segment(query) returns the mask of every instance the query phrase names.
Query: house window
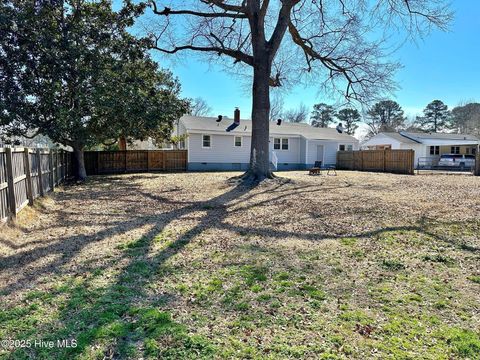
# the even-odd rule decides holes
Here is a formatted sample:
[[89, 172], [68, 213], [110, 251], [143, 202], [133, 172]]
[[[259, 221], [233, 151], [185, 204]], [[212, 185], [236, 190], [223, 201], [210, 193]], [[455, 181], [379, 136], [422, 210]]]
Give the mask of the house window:
[[289, 148], [289, 139], [287, 138], [274, 138], [274, 144], [273, 146], [274, 150], [288, 150]]
[[274, 149], [276, 150], [280, 150], [281, 146], [281, 139], [279, 138], [274, 138]]
[[430, 155], [439, 155], [440, 151], [440, 146], [432, 146], [428, 147], [430, 148]]
[[353, 145], [347, 145], [347, 150], [349, 151], [353, 151]]
[[477, 148], [473, 147], [471, 153], [473, 154], [471, 155], [476, 155], [476, 149]]
[[202, 138], [202, 147], [205, 148], [210, 148], [211, 146], [211, 136], [209, 135], [203, 135]]
[[345, 145], [339, 145], [339, 151], [345, 151]]
[[237, 147], [241, 147], [242, 145], [242, 137], [240, 136], [235, 136], [234, 139], [234, 146]]
[[185, 140], [180, 140], [179, 145], [179, 149], [185, 149]]
[[451, 149], [451, 153], [454, 154], [460, 154], [460, 147], [458, 146], [452, 146]]

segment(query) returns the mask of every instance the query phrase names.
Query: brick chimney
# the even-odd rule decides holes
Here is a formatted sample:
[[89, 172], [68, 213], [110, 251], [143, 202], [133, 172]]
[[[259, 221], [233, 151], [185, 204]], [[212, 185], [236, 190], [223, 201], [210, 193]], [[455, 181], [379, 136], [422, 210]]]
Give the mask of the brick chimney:
[[240, 111], [238, 107], [236, 109], [235, 107], [234, 114], [234, 123], [240, 123]]

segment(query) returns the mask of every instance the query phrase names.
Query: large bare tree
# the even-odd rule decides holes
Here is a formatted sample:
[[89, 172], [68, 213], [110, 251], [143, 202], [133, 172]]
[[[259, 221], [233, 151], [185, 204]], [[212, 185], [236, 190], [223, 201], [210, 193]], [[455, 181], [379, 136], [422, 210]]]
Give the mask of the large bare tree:
[[250, 166], [243, 178], [258, 181], [272, 176], [269, 166], [269, 136], [270, 88], [303, 80], [317, 83], [327, 89], [337, 91], [347, 98], [363, 102], [370, 101], [380, 94], [395, 89], [392, 76], [399, 64], [384, 60], [391, 50], [385, 40], [392, 28], [397, 35], [402, 27], [408, 36], [425, 35], [432, 27], [445, 28], [452, 16], [444, 0], [215, 0], [150, 0], [149, 4], [154, 14], [161, 17], [154, 35], [154, 48], [164, 53], [173, 54], [183, 51], [195, 51], [207, 55], [207, 59], [218, 58], [231, 58], [230, 67], [236, 66], [235, 72], [252, 71], [252, 134]]

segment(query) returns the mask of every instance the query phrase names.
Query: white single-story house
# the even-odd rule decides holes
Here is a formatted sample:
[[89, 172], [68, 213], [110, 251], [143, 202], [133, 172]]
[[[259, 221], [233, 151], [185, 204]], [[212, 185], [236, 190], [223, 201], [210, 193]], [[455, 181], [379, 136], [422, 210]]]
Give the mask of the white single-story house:
[[362, 144], [362, 148], [367, 149], [411, 149], [415, 151], [415, 166], [424, 163], [437, 163], [441, 155], [448, 154], [475, 154], [477, 147], [480, 143], [479, 139], [473, 135], [444, 133], [428, 133], [400, 131], [401, 132], [383, 132], [374, 136]]
[[[219, 123], [215, 117], [199, 117], [187, 115], [180, 118], [175, 134], [178, 135], [187, 134], [186, 141], [179, 146], [188, 150], [188, 170], [196, 171], [225, 170], [246, 170], [249, 164], [252, 126], [251, 120], [241, 120], [239, 126], [230, 132], [225, 131], [227, 127], [232, 124], [233, 119], [224, 118]], [[335, 128], [318, 128], [302, 123], [290, 123], [282, 122], [280, 126], [275, 122], [270, 122], [270, 157], [272, 164], [276, 163], [278, 170], [284, 170], [305, 169], [313, 166], [316, 161], [321, 161], [323, 166], [336, 165], [336, 155], [338, 150], [358, 150], [359, 144], [357, 139], [345, 133], [338, 133]]]

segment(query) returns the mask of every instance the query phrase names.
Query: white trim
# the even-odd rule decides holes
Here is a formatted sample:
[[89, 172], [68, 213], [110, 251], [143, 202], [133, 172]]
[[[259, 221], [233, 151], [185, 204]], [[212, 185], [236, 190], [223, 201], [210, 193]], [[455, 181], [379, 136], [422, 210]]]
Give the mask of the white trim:
[[[236, 148], [242, 148], [243, 146], [243, 136], [239, 135], [234, 135], [233, 138], [233, 147]], [[236, 143], [236, 139], [237, 137], [240, 138], [240, 146], [237, 146]]]
[[[211, 149], [212, 147], [212, 135], [210, 134], [205, 134], [205, 133], [201, 135], [202, 148], [205, 149]], [[209, 136], [210, 140], [210, 146], [204, 146], [204, 136]]]
[[305, 145], [305, 159], [304, 163], [307, 164], [308, 164], [308, 141], [310, 140], [306, 139], [304, 140], [306, 140]]
[[189, 162], [190, 164], [190, 150], [189, 152], [190, 146], [190, 136], [188, 135], [188, 131], [186, 130], [185, 134], [187, 134], [187, 167]]

